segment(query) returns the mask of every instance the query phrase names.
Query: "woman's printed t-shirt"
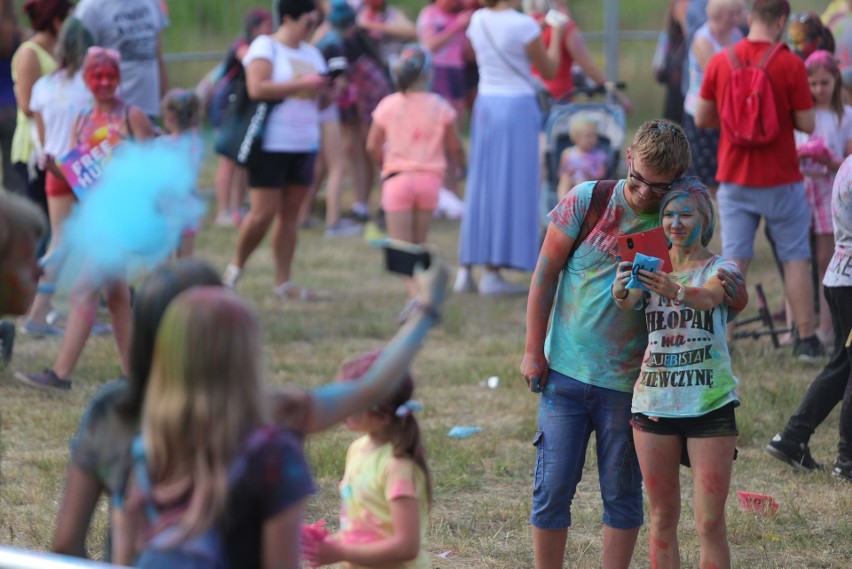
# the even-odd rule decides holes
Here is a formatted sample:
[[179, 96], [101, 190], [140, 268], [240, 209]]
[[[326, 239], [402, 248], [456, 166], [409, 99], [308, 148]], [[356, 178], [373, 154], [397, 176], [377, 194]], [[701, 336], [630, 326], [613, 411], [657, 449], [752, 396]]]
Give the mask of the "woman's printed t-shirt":
[[[675, 305], [673, 301], [651, 294], [644, 312], [648, 333], [648, 343], [638, 380], [635, 385], [632, 407], [633, 412], [658, 417], [695, 417], [704, 415], [732, 402], [739, 402], [735, 391], [738, 381], [732, 371], [726, 337], [727, 305], [723, 303], [710, 310], [698, 311], [683, 305]], [[684, 287], [701, 287], [721, 268], [734, 272], [738, 269], [733, 261], [714, 255], [700, 268], [684, 274], [673, 273], [672, 277]]]
[[[390, 537], [394, 533], [390, 509], [390, 501], [404, 497], [413, 497], [418, 500], [420, 515], [420, 550], [416, 559], [393, 566], [399, 569], [429, 569], [431, 564], [428, 554], [423, 547], [429, 530], [429, 513], [424, 472], [409, 458], [394, 457], [391, 442], [370, 450], [366, 447], [370, 441], [369, 436], [363, 436], [352, 443], [348, 450], [344, 477], [340, 484], [341, 502], [340, 525], [340, 537], [344, 543], [369, 543]], [[349, 563], [349, 569], [363, 569], [358, 565]]]
[[[416, 24], [418, 39], [422, 44], [427, 31], [432, 35], [439, 34], [452, 25], [460, 14], [444, 12], [434, 5], [430, 4], [423, 8], [418, 16]], [[445, 43], [432, 54], [432, 64], [437, 67], [455, 68], [460, 69], [464, 67], [463, 53], [465, 45], [465, 29], [460, 29]]]
[[404, 172], [419, 171], [434, 172], [443, 176], [446, 169], [446, 159], [444, 151], [444, 138], [447, 128], [451, 127], [456, 117], [456, 111], [438, 94], [422, 92], [396, 93], [384, 98], [373, 112], [373, 120], [385, 131], [385, 146], [382, 173], [383, 177], [393, 172]]
[[833, 219], [835, 243], [835, 251], [824, 276], [823, 285], [827, 287], [852, 287], [852, 156], [844, 161], [835, 178], [834, 182], [831, 207]]
[[[284, 101], [274, 106], [268, 117], [263, 136], [263, 150], [271, 152], [312, 152], [318, 150], [320, 135], [318, 98], [299, 94], [293, 94], [286, 97]], [[325, 60], [318, 48], [302, 42], [297, 49], [290, 48], [268, 36], [259, 36], [252, 43], [243, 60], [243, 64], [247, 69], [251, 62], [257, 59], [269, 60], [272, 64], [272, 73], [271, 80], [275, 82], [287, 82], [303, 76], [324, 73], [327, 69]]]
[[[628, 205], [625, 196], [625, 181], [621, 180], [615, 188], [609, 203], [597, 226], [579, 246], [563, 268], [554, 303], [545, 349], [550, 368], [584, 383], [631, 394], [640, 367], [642, 354], [647, 344], [644, 315], [639, 311], [621, 311], [611, 298], [610, 289], [619, 261], [617, 240], [619, 236], [649, 230], [659, 225], [658, 213], [639, 214]], [[559, 229], [572, 238], [577, 238], [590, 203], [594, 182], [588, 182], [574, 187], [548, 215], [549, 220]]]

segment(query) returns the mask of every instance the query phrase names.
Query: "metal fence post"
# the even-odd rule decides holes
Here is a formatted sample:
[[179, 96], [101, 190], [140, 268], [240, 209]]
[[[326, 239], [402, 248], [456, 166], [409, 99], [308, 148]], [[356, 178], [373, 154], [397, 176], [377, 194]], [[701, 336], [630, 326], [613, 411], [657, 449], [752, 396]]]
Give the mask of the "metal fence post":
[[[619, 5], [618, 0], [605, 0], [604, 8], [605, 12], [604, 17], [605, 49], [605, 73], [608, 80], [614, 82], [618, 81], [619, 73], [618, 67], [620, 34], [619, 33]], [[612, 93], [607, 93], [607, 101], [610, 105], [614, 102]]]

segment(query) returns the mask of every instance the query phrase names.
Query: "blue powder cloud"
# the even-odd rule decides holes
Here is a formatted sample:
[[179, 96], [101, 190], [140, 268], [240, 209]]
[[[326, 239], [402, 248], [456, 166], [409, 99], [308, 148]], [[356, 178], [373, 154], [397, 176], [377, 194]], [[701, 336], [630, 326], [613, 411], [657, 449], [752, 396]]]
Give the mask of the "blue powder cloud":
[[116, 149], [97, 184], [75, 208], [64, 226], [62, 242], [56, 258], [64, 260], [60, 285], [75, 284], [81, 276], [87, 284], [98, 286], [112, 279], [131, 278], [151, 270], [168, 259], [177, 247], [184, 230], [197, 226], [204, 213], [204, 205], [195, 192], [201, 161], [200, 142], [197, 137], [188, 135], [177, 139], [165, 137], [142, 143], [125, 143]]

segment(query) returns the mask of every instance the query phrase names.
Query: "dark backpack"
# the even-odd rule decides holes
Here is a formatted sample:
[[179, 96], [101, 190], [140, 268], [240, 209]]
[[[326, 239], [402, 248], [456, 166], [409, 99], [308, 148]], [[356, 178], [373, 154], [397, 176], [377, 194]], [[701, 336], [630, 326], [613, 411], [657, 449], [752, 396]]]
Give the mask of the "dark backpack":
[[574, 242], [567, 258], [570, 259], [576, 252], [579, 246], [591, 233], [600, 221], [612, 197], [614, 190], [618, 183], [618, 180], [601, 180], [596, 182], [592, 190], [589, 207], [586, 212], [577, 237]]
[[[132, 447], [133, 471], [135, 480], [142, 493], [146, 517], [151, 525], [153, 534], [133, 566], [143, 569], [230, 569], [221, 540], [221, 532], [217, 526], [213, 526], [200, 535], [186, 539], [182, 537], [182, 530], [179, 526], [180, 516], [161, 516], [153, 500], [146, 455], [141, 433], [134, 440]], [[246, 469], [249, 455], [262, 446], [274, 436], [277, 430], [271, 427], [260, 427], [252, 432], [243, 448], [230, 466], [228, 473], [229, 486], [233, 484]]]
[[735, 46], [729, 46], [726, 51], [732, 70], [729, 80], [724, 91], [719, 112], [722, 127], [729, 135], [731, 142], [736, 145], [746, 147], [756, 147], [766, 145], [776, 139], [780, 132], [779, 119], [772, 84], [766, 69], [772, 58], [781, 50], [787, 48], [783, 43], [777, 43], [770, 46], [764, 53], [757, 65], [749, 64], [744, 65], [736, 55]]

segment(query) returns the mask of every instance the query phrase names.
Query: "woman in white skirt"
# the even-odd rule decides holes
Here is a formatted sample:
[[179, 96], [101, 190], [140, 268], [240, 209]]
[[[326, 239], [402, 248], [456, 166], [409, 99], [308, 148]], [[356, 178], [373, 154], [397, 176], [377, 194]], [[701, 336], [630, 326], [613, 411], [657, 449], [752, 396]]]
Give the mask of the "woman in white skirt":
[[[465, 193], [465, 210], [461, 226], [459, 268], [454, 288], [458, 292], [478, 292], [483, 295], [526, 294], [526, 287], [505, 281], [499, 271], [504, 268], [530, 272], [535, 268], [539, 244], [538, 197], [540, 179], [539, 162], [539, 138], [542, 116], [536, 101], [531, 65], [535, 66], [545, 78], [552, 78], [559, 68], [561, 41], [553, 41], [547, 49], [541, 39], [541, 27], [534, 19], [517, 11], [521, 0], [482, 0], [484, 8], [473, 13], [467, 34], [475, 53], [480, 75], [477, 98], [473, 111], [469, 175]], [[470, 268], [482, 264], [485, 270], [477, 288]], [[552, 30], [559, 40], [566, 29], [563, 23]]]

